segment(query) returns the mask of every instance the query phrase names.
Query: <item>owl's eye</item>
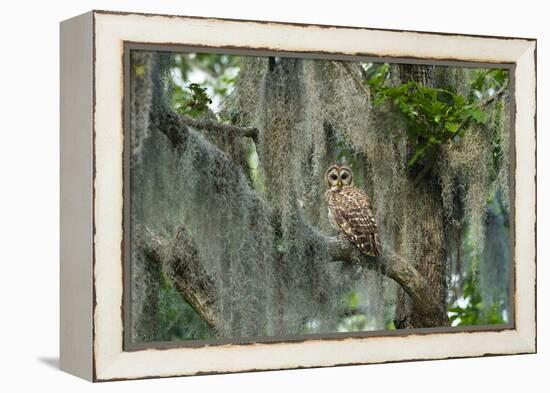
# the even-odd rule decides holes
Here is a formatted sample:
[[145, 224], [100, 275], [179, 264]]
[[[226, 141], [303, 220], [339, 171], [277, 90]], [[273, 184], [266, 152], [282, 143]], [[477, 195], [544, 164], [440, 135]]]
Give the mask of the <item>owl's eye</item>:
[[341, 177], [343, 180], [347, 179], [349, 175], [347, 174], [349, 173], [345, 172], [341, 175]]
[[337, 178], [338, 178], [336, 174], [333, 174], [329, 177], [333, 180], [337, 180]]

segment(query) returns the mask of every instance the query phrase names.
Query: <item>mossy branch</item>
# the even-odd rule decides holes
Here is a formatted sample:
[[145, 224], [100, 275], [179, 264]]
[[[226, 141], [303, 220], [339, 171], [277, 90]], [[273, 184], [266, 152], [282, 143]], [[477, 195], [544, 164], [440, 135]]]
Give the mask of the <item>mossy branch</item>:
[[253, 127], [240, 127], [228, 124], [224, 124], [214, 120], [202, 119], [195, 119], [189, 116], [185, 115], [177, 115], [182, 123], [194, 128], [202, 130], [206, 130], [216, 132], [228, 133], [236, 136], [247, 137], [251, 137], [256, 144], [258, 142], [259, 132], [257, 128]]
[[[410, 262], [398, 254], [391, 250], [385, 249], [381, 255], [376, 257], [372, 256], [367, 256], [347, 240], [339, 236], [332, 237], [324, 235], [316, 229], [309, 226], [307, 235], [313, 243], [317, 243], [316, 247], [325, 247], [332, 260], [338, 262], [343, 262], [356, 264], [379, 271], [399, 284], [411, 298], [415, 305], [415, 309], [422, 314], [419, 319], [425, 321], [424, 326], [431, 326], [438, 323], [436, 321], [446, 320], [446, 311], [441, 306], [432, 292], [426, 280], [415, 268]], [[441, 318], [444, 313], [445, 317]]]
[[191, 238], [187, 234], [185, 227], [180, 227], [175, 237], [171, 241], [145, 226], [139, 226], [137, 230], [137, 244], [149, 261], [159, 264], [168, 275], [177, 291], [185, 298], [188, 303], [207, 323], [211, 327], [215, 329], [220, 325], [222, 320], [219, 314], [219, 309], [216, 302], [216, 294], [214, 282], [206, 272], [201, 264], [199, 253]]
[[[168, 266], [173, 273], [173, 281], [176, 288], [197, 312], [213, 327], [219, 326], [221, 319], [218, 314], [215, 286], [211, 279], [201, 265], [197, 249], [182, 227], [170, 242], [147, 228], [140, 228], [139, 245], [151, 261]], [[391, 250], [386, 250], [380, 257], [368, 257], [352, 244], [338, 236], [333, 237], [324, 235], [317, 229], [302, 220], [300, 225], [301, 231], [297, 233], [312, 250], [321, 250], [329, 255], [331, 261], [356, 264], [377, 270], [398, 283], [409, 295], [415, 304], [415, 309], [422, 314], [419, 319], [425, 319], [425, 326], [431, 326], [431, 320], [444, 313], [426, 281], [415, 268], [413, 264]], [[158, 129], [168, 137], [175, 149], [184, 149], [192, 131], [182, 116], [169, 111], [158, 115]], [[244, 176], [241, 169], [224, 153], [211, 144], [205, 139], [201, 139], [197, 147], [203, 151], [205, 155], [210, 155], [212, 160], [221, 162], [220, 167], [228, 171], [227, 177]], [[261, 213], [267, 215], [267, 219], [275, 225], [277, 220], [273, 216], [273, 211], [251, 188], [244, 191], [243, 198], [254, 198], [258, 206], [262, 206]]]

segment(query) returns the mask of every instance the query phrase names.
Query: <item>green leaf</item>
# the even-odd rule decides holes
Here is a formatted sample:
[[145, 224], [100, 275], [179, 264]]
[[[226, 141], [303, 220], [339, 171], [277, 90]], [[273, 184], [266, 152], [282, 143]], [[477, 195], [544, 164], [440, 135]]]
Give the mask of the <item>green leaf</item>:
[[445, 128], [451, 132], [454, 133], [456, 133], [460, 125], [459, 123], [455, 122], [446, 122], [445, 124]]
[[503, 69], [497, 69], [493, 70], [493, 76], [496, 82], [500, 84], [502, 84], [506, 81], [507, 77], [507, 71]]
[[487, 122], [488, 118], [488, 114], [479, 108], [475, 107], [469, 110], [470, 117], [471, 116], [479, 123], [484, 124]]
[[206, 88], [201, 87], [198, 83], [190, 83], [187, 87], [191, 92], [187, 94], [188, 98], [184, 98], [183, 103], [176, 106], [177, 110], [182, 113], [195, 117], [199, 116], [205, 113], [209, 109], [209, 105], [212, 101], [206, 92]]
[[426, 145], [421, 145], [420, 147], [416, 148], [415, 152], [413, 156], [408, 162], [408, 166], [413, 166], [417, 161], [421, 159], [424, 154], [424, 153], [428, 146]]

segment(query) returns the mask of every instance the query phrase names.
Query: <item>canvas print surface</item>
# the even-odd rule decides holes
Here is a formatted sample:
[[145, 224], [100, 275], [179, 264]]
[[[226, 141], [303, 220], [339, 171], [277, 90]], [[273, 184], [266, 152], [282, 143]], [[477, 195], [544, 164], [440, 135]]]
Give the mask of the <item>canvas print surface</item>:
[[125, 248], [126, 304], [125, 334], [131, 344], [186, 343], [204, 340], [275, 340], [351, 334], [434, 327], [453, 329], [475, 326], [505, 326], [512, 321], [511, 281], [511, 121], [512, 95], [510, 69], [466, 64], [438, 65], [306, 58], [144, 50], [128, 51], [125, 139], [127, 160], [125, 233], [129, 246]]

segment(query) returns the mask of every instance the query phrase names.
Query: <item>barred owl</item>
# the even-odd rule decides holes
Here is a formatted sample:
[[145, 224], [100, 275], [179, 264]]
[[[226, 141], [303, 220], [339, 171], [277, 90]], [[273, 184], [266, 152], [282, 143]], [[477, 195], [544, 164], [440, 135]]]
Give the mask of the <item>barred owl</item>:
[[376, 221], [373, 215], [370, 199], [365, 193], [353, 185], [353, 175], [349, 167], [342, 165], [334, 165], [329, 167], [325, 174], [325, 181], [328, 188], [325, 195], [328, 206], [328, 216], [332, 226], [340, 231], [345, 238], [361, 250], [365, 254], [371, 256], [376, 256], [380, 254], [381, 248]]

